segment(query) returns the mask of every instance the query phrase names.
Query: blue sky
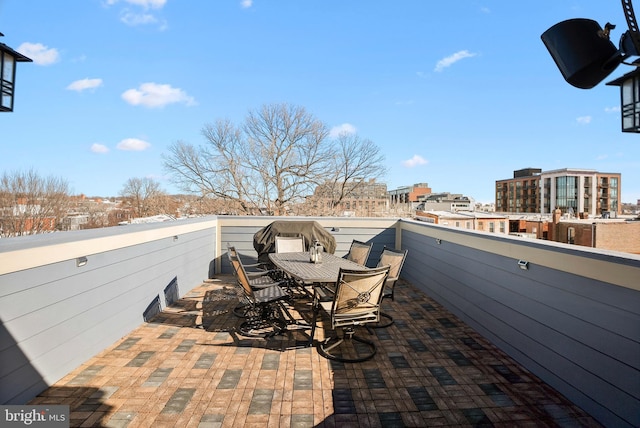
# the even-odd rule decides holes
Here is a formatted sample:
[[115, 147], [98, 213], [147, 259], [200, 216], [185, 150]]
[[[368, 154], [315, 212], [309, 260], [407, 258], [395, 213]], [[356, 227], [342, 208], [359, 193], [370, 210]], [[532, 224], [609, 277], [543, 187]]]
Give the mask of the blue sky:
[[[153, 177], [170, 193], [177, 191], [162, 168], [162, 156], [174, 141], [203, 144], [202, 126], [224, 118], [240, 123], [249, 111], [266, 104], [283, 102], [303, 106], [335, 131], [351, 131], [378, 144], [384, 154], [389, 171], [386, 179], [389, 189], [426, 181], [435, 192], [463, 193], [482, 202], [493, 202], [495, 181], [512, 177], [514, 170], [531, 167], [544, 169], [579, 168], [622, 173], [622, 202], [640, 200], [640, 136], [620, 132], [619, 89], [601, 84], [590, 90], [576, 89], [565, 82], [539, 37], [556, 22], [572, 18], [588, 18], [617, 25], [611, 36], [615, 44], [627, 25], [619, 2], [596, 0], [546, 0], [535, 2], [484, 0], [439, 1], [431, 0], [64, 0], [0, 0], [0, 40], [35, 60], [18, 64], [14, 113], [0, 113], [0, 172], [34, 169], [42, 175], [60, 176], [68, 181], [74, 193], [95, 196], [116, 196], [129, 178]], [[632, 70], [623, 64], [605, 82]]]

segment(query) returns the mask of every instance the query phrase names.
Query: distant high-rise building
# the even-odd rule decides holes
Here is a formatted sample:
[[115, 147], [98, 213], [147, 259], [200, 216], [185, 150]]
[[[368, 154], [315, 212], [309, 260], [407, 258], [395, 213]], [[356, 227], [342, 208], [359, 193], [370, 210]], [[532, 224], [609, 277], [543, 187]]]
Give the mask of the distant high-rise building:
[[530, 213], [551, 214], [558, 207], [562, 212], [577, 215], [581, 213], [592, 216], [621, 212], [621, 173], [604, 173], [593, 170], [568, 168], [548, 171], [543, 172], [540, 168], [527, 168], [515, 171], [512, 179], [496, 180], [496, 211], [511, 213]]

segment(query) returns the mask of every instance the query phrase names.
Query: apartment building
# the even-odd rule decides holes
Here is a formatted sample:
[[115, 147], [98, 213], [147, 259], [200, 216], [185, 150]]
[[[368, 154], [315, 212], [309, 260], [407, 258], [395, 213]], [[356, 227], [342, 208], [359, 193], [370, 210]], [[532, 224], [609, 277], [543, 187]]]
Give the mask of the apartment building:
[[621, 212], [621, 173], [604, 173], [593, 170], [568, 168], [546, 171], [536, 168], [528, 168], [515, 171], [513, 178], [496, 181], [496, 211], [511, 213], [530, 213], [549, 214], [554, 212], [557, 207], [564, 214], [572, 214], [578, 216], [611, 216]]

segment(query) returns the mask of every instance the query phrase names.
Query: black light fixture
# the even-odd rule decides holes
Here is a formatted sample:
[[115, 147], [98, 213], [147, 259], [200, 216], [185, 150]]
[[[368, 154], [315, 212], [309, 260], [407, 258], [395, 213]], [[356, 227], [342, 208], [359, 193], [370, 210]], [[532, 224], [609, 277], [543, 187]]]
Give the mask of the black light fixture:
[[631, 0], [621, 0], [623, 9], [629, 29], [621, 35], [618, 48], [610, 41], [610, 33], [616, 26], [607, 22], [603, 29], [596, 21], [588, 19], [571, 19], [556, 24], [543, 33], [541, 38], [566, 81], [573, 86], [582, 89], [591, 89], [601, 82], [621, 64], [637, 67], [634, 71], [606, 84], [621, 87], [622, 132], [640, 133], [640, 72], [637, 68], [640, 64], [640, 58], [628, 63], [629, 58], [640, 56], [640, 33]]
[[622, 132], [636, 133], [640, 133], [640, 70], [635, 70], [607, 83], [607, 85], [620, 87], [621, 118], [622, 122]]
[[[0, 43], [0, 112], [13, 112], [16, 71], [16, 66], [17, 62], [32, 62], [32, 60], [9, 47], [5, 43]], [[0, 36], [4, 36], [1, 32]]]

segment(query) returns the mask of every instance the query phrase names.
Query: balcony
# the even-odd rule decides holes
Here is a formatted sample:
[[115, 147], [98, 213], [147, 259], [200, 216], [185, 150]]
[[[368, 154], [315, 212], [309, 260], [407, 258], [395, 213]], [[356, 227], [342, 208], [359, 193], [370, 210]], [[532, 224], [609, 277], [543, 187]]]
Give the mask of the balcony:
[[[345, 253], [352, 239], [374, 242], [373, 261], [385, 245], [409, 250], [397, 301], [384, 303], [399, 321], [392, 328], [374, 332], [380, 350], [374, 361], [353, 365], [334, 365], [318, 356], [314, 348], [303, 348], [300, 336], [282, 337], [276, 343], [233, 337], [233, 318], [224, 317], [226, 299], [215, 297], [231, 279], [224, 255], [226, 242], [233, 242], [243, 255], [253, 256], [252, 235], [274, 217], [223, 217], [63, 233], [0, 240], [0, 404], [71, 404], [73, 422], [89, 424], [92, 417], [114, 426], [136, 426], [148, 415], [166, 423], [231, 425], [235, 414], [245, 415], [244, 423], [264, 423], [265, 405], [283, 424], [303, 426], [353, 424], [363, 426], [414, 426], [426, 423], [456, 425], [516, 425], [539, 421], [552, 425], [640, 426], [640, 256], [483, 233], [397, 219], [315, 218], [337, 238], [338, 254]], [[205, 312], [205, 304], [224, 305]]]

